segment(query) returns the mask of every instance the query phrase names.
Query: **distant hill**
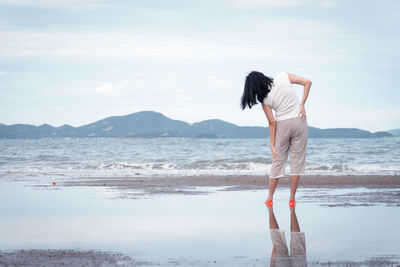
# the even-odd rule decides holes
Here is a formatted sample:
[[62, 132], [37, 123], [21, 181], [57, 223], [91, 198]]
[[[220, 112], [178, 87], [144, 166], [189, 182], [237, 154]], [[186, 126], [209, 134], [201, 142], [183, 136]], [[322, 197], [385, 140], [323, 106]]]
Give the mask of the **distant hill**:
[[400, 136], [400, 129], [394, 129], [387, 131], [388, 132], [395, 136]]
[[[78, 138], [89, 137], [116, 137], [121, 138], [140, 137], [144, 138], [163, 137], [183, 137], [206, 138], [264, 138], [269, 136], [269, 132], [267, 127], [253, 126], [240, 126], [224, 121], [216, 119], [202, 121], [192, 124], [183, 121], [171, 119], [158, 112], [148, 111], [144, 111], [122, 116], [115, 116], [106, 118], [87, 125], [78, 127], [74, 127], [67, 125], [56, 127], [46, 124], [38, 126], [23, 124], [18, 124], [10, 125], [0, 124], [0, 138], [33, 138], [66, 137]], [[380, 132], [372, 133], [368, 131], [352, 128], [321, 129], [313, 127], [309, 127], [309, 138], [363, 138], [390, 137], [394, 135], [387, 132]]]

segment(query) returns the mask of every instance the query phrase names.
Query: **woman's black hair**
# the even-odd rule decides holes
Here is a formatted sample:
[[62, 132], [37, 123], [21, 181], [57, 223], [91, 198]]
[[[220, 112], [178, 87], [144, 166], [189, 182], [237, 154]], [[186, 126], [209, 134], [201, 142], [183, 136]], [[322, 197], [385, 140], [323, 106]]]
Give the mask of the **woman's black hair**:
[[261, 104], [269, 92], [273, 82], [273, 79], [264, 75], [263, 73], [256, 71], [252, 71], [247, 75], [245, 83], [244, 90], [243, 94], [241, 98], [241, 107], [243, 111], [247, 106], [251, 109], [253, 105], [257, 105], [257, 99]]

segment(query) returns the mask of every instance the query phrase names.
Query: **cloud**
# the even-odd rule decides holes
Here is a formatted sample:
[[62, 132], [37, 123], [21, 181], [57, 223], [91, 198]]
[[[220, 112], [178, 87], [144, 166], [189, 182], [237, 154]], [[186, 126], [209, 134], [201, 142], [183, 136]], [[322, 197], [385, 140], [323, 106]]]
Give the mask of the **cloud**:
[[105, 82], [103, 83], [102, 83], [97, 87], [94, 89], [96, 92], [105, 93], [107, 94], [112, 92], [113, 90], [113, 84], [109, 82]]
[[125, 93], [126, 87], [121, 85], [121, 82], [97, 81], [88, 81], [84, 82], [79, 82], [65, 86], [60, 90], [60, 94], [69, 94], [73, 96], [76, 95], [84, 95], [92, 97], [122, 97]]
[[92, 9], [109, 8], [115, 6], [115, 3], [111, 3], [104, 0], [56, 0], [58, 1], [50, 0], [0, 0], [0, 5], [4, 5], [20, 7], [31, 6], [29, 7], [52, 8], [75, 9]]
[[74, 55], [77, 56], [82, 55], [83, 50], [77, 49], [70, 49], [67, 48], [63, 49], [54, 49], [50, 50], [40, 49], [24, 50], [20, 51], [15, 54], [18, 57], [40, 57], [45, 56], [56, 57], [61, 56], [59, 57], [70, 56]]
[[[132, 6], [132, 4], [127, 5], [121, 1], [93, 0], [39, 0], [0, 0], [0, 5], [4, 5], [20, 7], [30, 6], [29, 7], [52, 8], [73, 9], [100, 9], [129, 6]], [[275, 7], [297, 7], [301, 6], [324, 7], [335, 7], [338, 1], [330, 0], [260, 0], [223, 0], [222, 2], [227, 3], [236, 8], [252, 8]]]
[[3, 76], [7, 74], [7, 72], [1, 71], [0, 72], [0, 76]]
[[[0, 43], [0, 58], [8, 58], [12, 57], [23, 58], [74, 58], [79, 60], [84, 59], [104, 59], [114, 61], [122, 61], [138, 59], [194, 60], [229, 60], [233, 59], [244, 60], [258, 59], [286, 61], [301, 60], [331, 60], [350, 59], [357, 56], [356, 39], [351, 42], [355, 44], [346, 49], [330, 49], [331, 45], [340, 47], [340, 40], [348, 40], [349, 33], [345, 30], [330, 24], [318, 22], [308, 19], [266, 19], [259, 21], [255, 20], [251, 23], [257, 24], [256, 29], [265, 28], [265, 40], [259, 36], [259, 32], [245, 31], [225, 32], [218, 34], [217, 38], [207, 38], [195, 35], [175, 35], [156, 32], [149, 34], [135, 34], [124, 32], [77, 33], [62, 31], [6, 31], [0, 32], [2, 39]], [[271, 42], [269, 36], [273, 36], [275, 41]], [[320, 38], [310, 38], [310, 36], [320, 36]], [[255, 35], [259, 40], [254, 42]], [[237, 27], [242, 27], [239, 22]]]
[[307, 6], [311, 6], [316, 7], [314, 6], [325, 7], [334, 7], [336, 3], [332, 0], [276, 0], [229, 0], [230, 4], [235, 7], [240, 8], [252, 8], [275, 7], [290, 7]]

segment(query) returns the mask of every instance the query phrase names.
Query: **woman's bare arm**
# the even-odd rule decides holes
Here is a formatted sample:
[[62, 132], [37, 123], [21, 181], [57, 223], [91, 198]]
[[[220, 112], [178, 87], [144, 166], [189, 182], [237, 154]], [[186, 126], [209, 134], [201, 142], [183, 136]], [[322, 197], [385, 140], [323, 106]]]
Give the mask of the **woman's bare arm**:
[[308, 97], [311, 85], [312, 85], [312, 82], [308, 79], [303, 77], [288, 73], [289, 79], [292, 84], [296, 84], [303, 85], [304, 87], [303, 96], [300, 103], [300, 114], [303, 120], [307, 119], [306, 118], [306, 114], [304, 106]]
[[269, 124], [270, 142], [272, 156], [275, 160], [278, 156], [275, 149], [275, 144], [276, 126], [276, 121], [273, 115], [271, 107], [267, 105], [263, 104], [262, 103], [262, 107], [265, 114], [268, 120]]

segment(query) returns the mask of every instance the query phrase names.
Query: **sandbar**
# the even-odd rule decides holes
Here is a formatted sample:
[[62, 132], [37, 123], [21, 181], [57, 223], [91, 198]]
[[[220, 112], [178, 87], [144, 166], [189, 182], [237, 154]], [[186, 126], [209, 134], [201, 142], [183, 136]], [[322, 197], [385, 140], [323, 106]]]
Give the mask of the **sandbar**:
[[[186, 195], [207, 194], [224, 191], [257, 190], [264, 190], [267, 192], [268, 184], [268, 180], [267, 176], [243, 176], [196, 176], [174, 177], [142, 177], [120, 178], [111, 179], [109, 178], [68, 179], [63, 182], [61, 186], [73, 187], [77, 186], [98, 187], [104, 187], [119, 192], [118, 197], [123, 198], [136, 198], [161, 195], [164, 194], [182, 194]], [[329, 207], [342, 206], [368, 206], [380, 204], [385, 204], [389, 206], [400, 206], [400, 176], [354, 175], [346, 175], [344, 176], [307, 176], [301, 177], [298, 191], [301, 201], [316, 202]], [[290, 184], [290, 178], [280, 178], [278, 189], [288, 188]]]

